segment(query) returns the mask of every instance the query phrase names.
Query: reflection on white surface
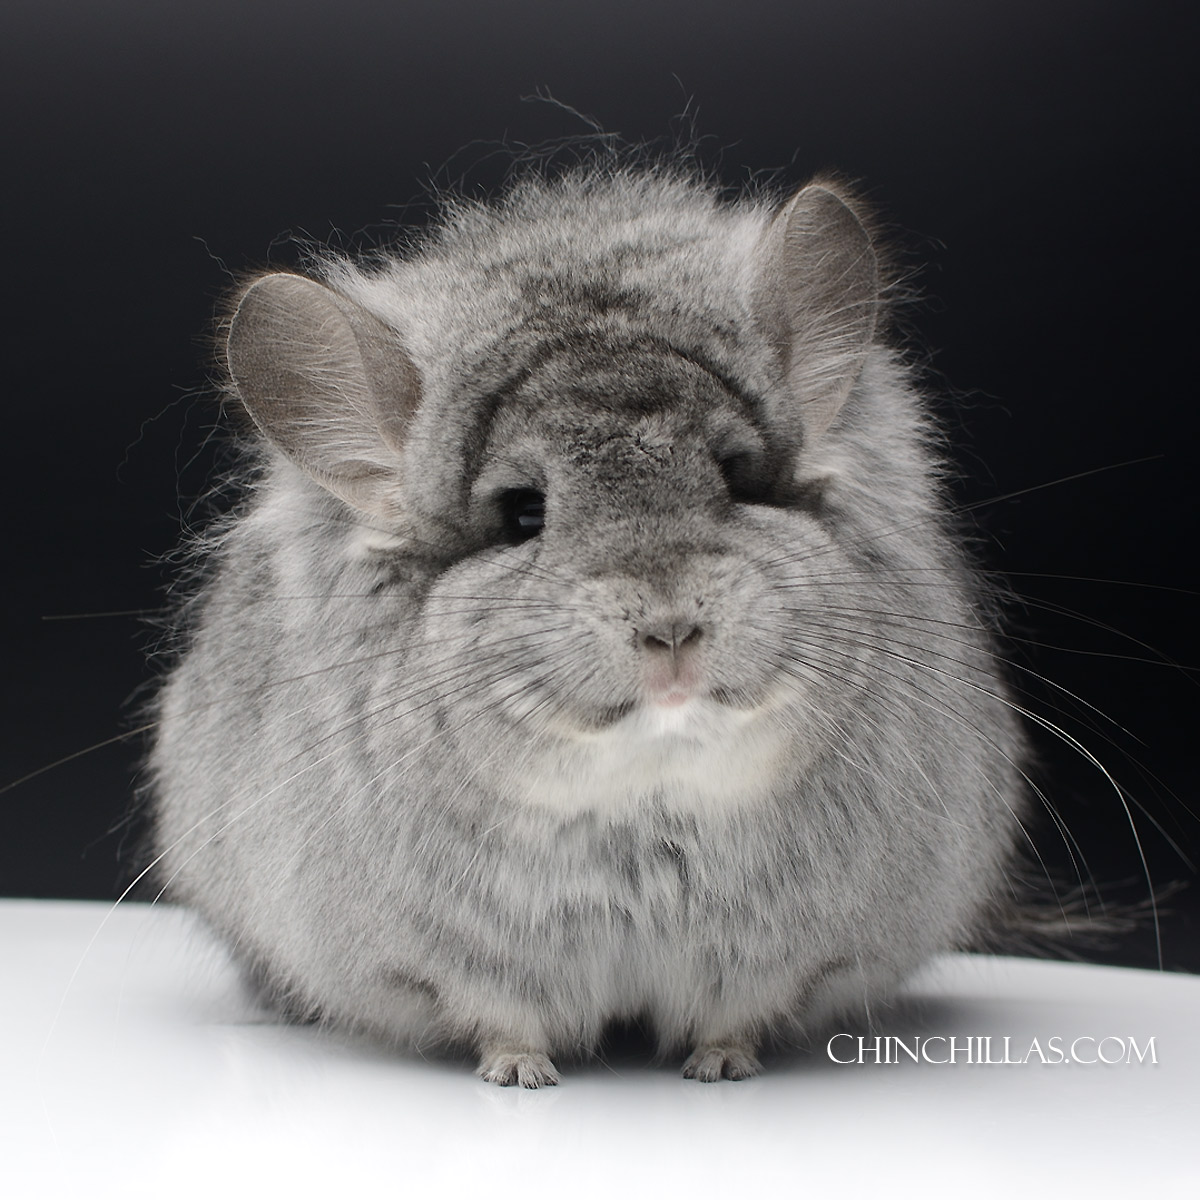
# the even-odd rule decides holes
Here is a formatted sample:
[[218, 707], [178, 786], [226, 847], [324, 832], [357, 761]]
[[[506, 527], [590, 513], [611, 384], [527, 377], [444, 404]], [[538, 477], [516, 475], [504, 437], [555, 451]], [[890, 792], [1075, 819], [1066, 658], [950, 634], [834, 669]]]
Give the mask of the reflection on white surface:
[[[1200, 978], [1022, 960], [959, 957], [942, 960], [908, 987], [908, 1002], [876, 1017], [883, 1032], [913, 1036], [993, 1037], [992, 1057], [1025, 1054], [1035, 1038], [1049, 1059], [1048, 1039], [1133, 1038], [1140, 1050], [1153, 1037], [1156, 1062], [987, 1065], [914, 1063], [835, 1065], [823, 1052], [767, 1061], [768, 1073], [751, 1081], [703, 1085], [628, 1056], [607, 1064], [565, 1064], [561, 1086], [532, 1093], [482, 1084], [464, 1064], [406, 1059], [311, 1028], [280, 1026], [245, 998], [222, 952], [184, 912], [130, 905], [109, 913], [106, 904], [0, 901], [4, 1104], [0, 1194], [12, 1198], [72, 1196], [170, 1197], [444, 1195], [676, 1196], [700, 1191], [767, 1196], [948, 1195], [1125, 1195], [1170, 1181], [1200, 1182], [1200, 1153], [1193, 1148], [1200, 1084]], [[1080, 1057], [1093, 1057], [1096, 1044], [1083, 1042]]]

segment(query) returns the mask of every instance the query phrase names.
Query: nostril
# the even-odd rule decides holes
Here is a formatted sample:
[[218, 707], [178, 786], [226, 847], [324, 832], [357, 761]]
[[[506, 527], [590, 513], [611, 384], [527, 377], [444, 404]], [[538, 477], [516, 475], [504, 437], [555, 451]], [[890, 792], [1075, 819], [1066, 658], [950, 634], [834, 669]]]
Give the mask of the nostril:
[[695, 644], [702, 636], [703, 632], [701, 626], [687, 622], [676, 622], [671, 624], [654, 627], [640, 631], [639, 640], [643, 648], [651, 652], [676, 654], [679, 650]]

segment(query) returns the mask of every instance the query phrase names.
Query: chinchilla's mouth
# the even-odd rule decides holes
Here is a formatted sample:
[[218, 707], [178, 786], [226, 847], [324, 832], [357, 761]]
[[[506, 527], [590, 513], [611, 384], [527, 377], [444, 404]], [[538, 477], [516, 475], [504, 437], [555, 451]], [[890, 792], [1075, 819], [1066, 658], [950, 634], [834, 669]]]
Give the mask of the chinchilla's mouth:
[[[604, 731], [617, 725], [644, 706], [644, 701], [629, 700], [620, 703], [573, 715], [573, 720], [581, 732], [591, 733]], [[762, 706], [762, 698], [753, 696], [742, 690], [717, 686], [698, 699], [707, 699], [722, 707], [748, 714]]]

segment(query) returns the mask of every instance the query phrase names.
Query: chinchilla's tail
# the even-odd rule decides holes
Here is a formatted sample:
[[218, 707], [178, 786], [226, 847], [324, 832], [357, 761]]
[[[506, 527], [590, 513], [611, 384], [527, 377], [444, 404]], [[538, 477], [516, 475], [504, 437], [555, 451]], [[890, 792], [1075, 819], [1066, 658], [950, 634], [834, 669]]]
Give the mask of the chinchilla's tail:
[[1144, 965], [1163, 967], [1159, 921], [1173, 912], [1171, 901], [1188, 887], [1186, 881], [1176, 881], [1148, 889], [1145, 879], [1117, 881], [1102, 885], [1073, 883], [1065, 886], [1043, 876], [1039, 884], [1026, 880], [1016, 895], [998, 907], [968, 949], [973, 951], [1084, 962], [1145, 961]]

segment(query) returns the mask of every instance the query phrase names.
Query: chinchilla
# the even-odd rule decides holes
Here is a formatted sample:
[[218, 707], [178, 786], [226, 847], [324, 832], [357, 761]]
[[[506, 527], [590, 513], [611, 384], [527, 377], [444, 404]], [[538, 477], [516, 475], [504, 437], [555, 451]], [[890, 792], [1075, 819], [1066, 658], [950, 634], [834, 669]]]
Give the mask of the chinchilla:
[[535, 1087], [558, 1081], [552, 1058], [591, 1052], [611, 1021], [638, 1020], [699, 1080], [752, 1076], [764, 1042], [811, 1038], [835, 1018], [863, 1012], [933, 954], [973, 943], [998, 911], [1026, 806], [1023, 739], [993, 646], [993, 606], [970, 566], [944, 494], [936, 428], [887, 329], [887, 275], [869, 216], [846, 186], [820, 178], [782, 202], [726, 195], [676, 169], [645, 167], [530, 175], [492, 202], [452, 202], [418, 243], [366, 263], [328, 254], [308, 275], [266, 273], [238, 292], [227, 328], [227, 374], [256, 432], [241, 507], [204, 539], [205, 566], [160, 693], [150, 771], [159, 873], [168, 895], [201, 912], [283, 1012], [365, 1032], [396, 1046], [469, 1048], [485, 1080]]

